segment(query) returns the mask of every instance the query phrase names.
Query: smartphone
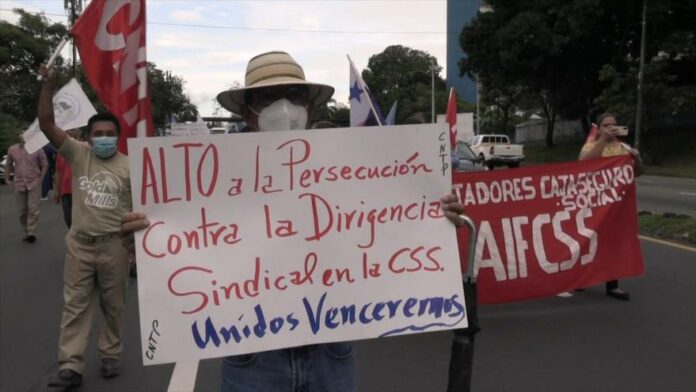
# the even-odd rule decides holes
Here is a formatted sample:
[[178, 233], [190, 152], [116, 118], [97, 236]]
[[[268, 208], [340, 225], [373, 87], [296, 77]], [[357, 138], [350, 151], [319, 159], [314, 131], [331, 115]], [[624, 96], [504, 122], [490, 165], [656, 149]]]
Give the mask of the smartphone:
[[618, 136], [627, 136], [629, 131], [627, 126], [618, 126], [614, 127], [619, 131], [615, 134]]

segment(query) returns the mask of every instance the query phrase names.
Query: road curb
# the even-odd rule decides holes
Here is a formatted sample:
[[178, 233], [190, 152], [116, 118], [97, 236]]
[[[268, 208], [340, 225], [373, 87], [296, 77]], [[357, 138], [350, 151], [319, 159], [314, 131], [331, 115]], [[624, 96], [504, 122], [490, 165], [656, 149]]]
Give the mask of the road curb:
[[638, 235], [639, 239], [672, 247], [696, 253], [696, 247], [693, 247], [673, 242], [642, 235]]

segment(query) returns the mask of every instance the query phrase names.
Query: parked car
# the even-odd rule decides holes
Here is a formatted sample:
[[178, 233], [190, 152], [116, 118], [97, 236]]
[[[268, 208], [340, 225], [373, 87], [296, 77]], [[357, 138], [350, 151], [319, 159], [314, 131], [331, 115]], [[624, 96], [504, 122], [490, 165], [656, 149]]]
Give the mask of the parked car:
[[476, 156], [471, 149], [466, 143], [460, 141], [457, 144], [454, 154], [457, 160], [458, 160], [458, 164], [455, 168], [456, 171], [463, 172], [473, 172], [482, 171], [486, 170], [486, 166], [484, 166], [483, 161]]
[[0, 161], [0, 183], [5, 183], [5, 165], [7, 161], [7, 155], [4, 155], [2, 159], [2, 161]]
[[506, 165], [511, 168], [519, 167], [520, 163], [525, 157], [523, 151], [523, 145], [519, 144], [512, 144], [507, 135], [489, 134], [491, 135], [479, 135], [474, 137], [469, 143], [471, 149], [478, 158], [482, 160], [489, 169], [493, 169], [495, 166]]

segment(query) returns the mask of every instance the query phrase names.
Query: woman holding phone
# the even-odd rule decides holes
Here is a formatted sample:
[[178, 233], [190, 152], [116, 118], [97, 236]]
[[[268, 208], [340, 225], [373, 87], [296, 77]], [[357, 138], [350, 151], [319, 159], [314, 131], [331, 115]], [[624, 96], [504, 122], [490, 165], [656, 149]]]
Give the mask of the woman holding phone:
[[[637, 177], [642, 173], [642, 163], [638, 151], [625, 143], [622, 142], [616, 137], [627, 136], [628, 131], [627, 127], [617, 126], [616, 116], [610, 113], [605, 113], [600, 115], [597, 122], [598, 126], [598, 137], [593, 141], [589, 141], [583, 146], [579, 156], [579, 160], [593, 159], [598, 158], [632, 154], [634, 157], [634, 171]], [[622, 290], [618, 287], [618, 280], [613, 280], [606, 283], [606, 292], [610, 297], [626, 301], [630, 300], [630, 294]]]

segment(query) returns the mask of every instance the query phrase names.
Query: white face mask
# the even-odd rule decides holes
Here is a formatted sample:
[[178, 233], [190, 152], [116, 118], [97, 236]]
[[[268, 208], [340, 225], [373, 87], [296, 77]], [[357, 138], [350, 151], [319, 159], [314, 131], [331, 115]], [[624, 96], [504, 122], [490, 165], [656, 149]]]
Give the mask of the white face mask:
[[301, 130], [306, 129], [308, 114], [306, 107], [293, 104], [286, 98], [282, 98], [261, 110], [259, 114], [251, 110], [258, 115], [258, 123], [259, 131]]

